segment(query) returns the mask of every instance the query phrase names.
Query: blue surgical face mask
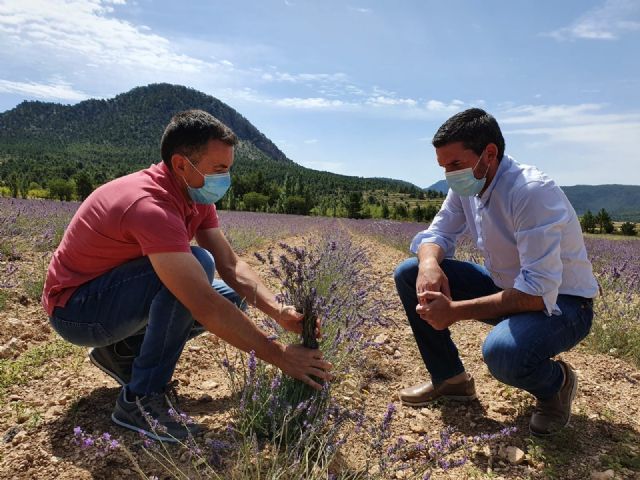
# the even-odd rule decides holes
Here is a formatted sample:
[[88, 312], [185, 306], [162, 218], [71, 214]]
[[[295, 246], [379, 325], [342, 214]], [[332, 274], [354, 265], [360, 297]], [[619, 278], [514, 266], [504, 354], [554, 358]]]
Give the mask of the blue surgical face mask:
[[229, 188], [231, 184], [231, 180], [229, 172], [217, 174], [202, 174], [189, 159], [185, 157], [194, 169], [204, 177], [204, 183], [202, 187], [197, 188], [189, 186], [187, 182], [183, 179], [187, 185], [189, 195], [194, 202], [198, 204], [213, 204], [222, 198]]
[[480, 162], [484, 152], [483, 150], [475, 166], [451, 172], [446, 172], [445, 177], [449, 187], [456, 193], [461, 196], [470, 197], [476, 195], [481, 191], [485, 184], [488, 171], [488, 167], [482, 178], [478, 179], [474, 176], [474, 171]]

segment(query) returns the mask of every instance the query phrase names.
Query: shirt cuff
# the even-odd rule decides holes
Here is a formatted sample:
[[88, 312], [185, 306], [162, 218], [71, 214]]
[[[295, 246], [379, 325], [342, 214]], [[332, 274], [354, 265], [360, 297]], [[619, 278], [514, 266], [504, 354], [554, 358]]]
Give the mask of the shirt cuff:
[[513, 288], [530, 295], [542, 297], [545, 308], [544, 313], [548, 316], [562, 315], [562, 310], [557, 306], [558, 289], [555, 289], [549, 292], [541, 294], [535, 290], [522, 279], [522, 277], [517, 277]]
[[450, 257], [453, 255], [448, 255], [449, 251], [447, 242], [435, 236], [421, 236], [417, 235], [412, 241], [410, 247], [410, 251], [415, 254], [417, 254], [419, 247], [424, 243], [433, 243], [441, 247], [445, 253], [445, 259]]

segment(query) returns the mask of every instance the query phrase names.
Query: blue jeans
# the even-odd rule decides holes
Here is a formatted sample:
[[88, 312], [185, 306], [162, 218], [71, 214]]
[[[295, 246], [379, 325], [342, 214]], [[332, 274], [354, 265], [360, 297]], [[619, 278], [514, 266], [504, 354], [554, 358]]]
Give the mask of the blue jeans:
[[[485, 322], [495, 325], [486, 338], [482, 348], [483, 358], [493, 376], [503, 383], [528, 391], [539, 399], [548, 399], [560, 390], [563, 380], [563, 373], [558, 363], [551, 360], [555, 355], [569, 350], [577, 344], [589, 333], [593, 317], [593, 300], [569, 295], [559, 295], [556, 301], [563, 314], [549, 317], [543, 312], [528, 312], [509, 315], [502, 318]], [[406, 260], [399, 265], [394, 274], [397, 289], [422, 357], [434, 385], [463, 372], [464, 368], [455, 345], [451, 338], [449, 329], [438, 331], [420, 318], [415, 309], [417, 305], [416, 284], [418, 269], [418, 261], [415, 257]], [[485, 268], [474, 263], [445, 259], [440, 265], [448, 279], [453, 300], [465, 300], [490, 295], [500, 291]]]
[[[117, 350], [136, 356], [133, 364], [131, 381], [127, 387], [133, 392], [142, 395], [161, 391], [169, 383], [186, 341], [204, 332], [204, 327], [194, 320], [190, 313], [162, 283], [155, 272], [148, 257], [142, 257], [117, 267], [101, 276], [82, 285], [77, 289], [64, 307], [56, 307], [49, 321], [54, 330], [66, 340], [74, 344], [84, 346], [101, 347], [118, 343]], [[221, 280], [214, 280], [215, 263], [210, 253], [201, 247], [191, 247], [192, 253], [201, 265], [214, 289], [240, 308], [247, 308], [240, 296]]]

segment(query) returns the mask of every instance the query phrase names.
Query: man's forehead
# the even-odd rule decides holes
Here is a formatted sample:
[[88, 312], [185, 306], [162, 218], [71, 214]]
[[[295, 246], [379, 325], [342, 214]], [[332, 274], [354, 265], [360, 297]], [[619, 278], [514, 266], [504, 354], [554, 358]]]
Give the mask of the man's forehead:
[[435, 149], [436, 151], [437, 162], [442, 166], [444, 166], [456, 161], [466, 160], [469, 154], [469, 149], [465, 148], [463, 142], [455, 142]]

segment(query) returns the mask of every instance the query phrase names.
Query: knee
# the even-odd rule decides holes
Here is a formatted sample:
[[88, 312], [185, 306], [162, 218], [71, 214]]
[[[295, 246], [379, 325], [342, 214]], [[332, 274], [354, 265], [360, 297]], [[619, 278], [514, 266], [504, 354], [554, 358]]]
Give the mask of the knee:
[[526, 366], [523, 361], [524, 356], [522, 351], [513, 342], [506, 338], [489, 334], [482, 346], [482, 352], [483, 358], [492, 376], [504, 383], [512, 384], [516, 383], [518, 379], [525, 375]]
[[418, 270], [418, 262], [417, 258], [413, 257], [404, 261], [397, 266], [394, 272], [394, 281], [399, 292], [407, 286], [410, 286], [412, 291], [415, 291], [415, 287]]
[[210, 283], [213, 281], [215, 269], [215, 262], [210, 252], [203, 248], [199, 247], [191, 247], [191, 251], [194, 256], [202, 266], [207, 276]]

